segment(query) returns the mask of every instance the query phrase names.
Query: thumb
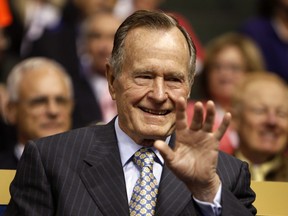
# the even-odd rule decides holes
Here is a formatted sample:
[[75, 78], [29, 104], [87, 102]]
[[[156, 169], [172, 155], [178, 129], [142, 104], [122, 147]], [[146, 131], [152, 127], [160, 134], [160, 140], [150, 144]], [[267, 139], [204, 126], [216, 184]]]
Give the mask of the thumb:
[[163, 157], [165, 162], [173, 160], [174, 154], [173, 150], [170, 148], [168, 144], [161, 140], [156, 140], [154, 143], [154, 147], [159, 151], [162, 157]]

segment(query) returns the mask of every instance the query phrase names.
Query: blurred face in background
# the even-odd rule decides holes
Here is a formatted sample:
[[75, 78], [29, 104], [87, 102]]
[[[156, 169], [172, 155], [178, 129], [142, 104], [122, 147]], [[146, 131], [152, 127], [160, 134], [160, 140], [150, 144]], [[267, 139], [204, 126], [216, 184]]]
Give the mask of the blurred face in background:
[[279, 7], [281, 7], [287, 10], [288, 10], [288, 0], [278, 0], [279, 4], [278, 2]]
[[104, 10], [109, 11], [113, 11], [116, 1], [117, 0], [74, 0], [74, 4], [80, 9], [85, 16], [89, 16], [96, 12]]
[[277, 83], [266, 80], [260, 80], [250, 84], [245, 89], [243, 93], [243, 101], [241, 110], [239, 110], [240, 114], [237, 118], [238, 123], [237, 125], [240, 141], [240, 146], [244, 155], [254, 157], [259, 154], [268, 158], [278, 153], [282, 152], [286, 145], [288, 132], [288, 110], [287, 89]]
[[114, 35], [116, 31], [120, 24], [120, 21], [116, 17], [111, 14], [103, 13], [92, 17], [87, 26], [87, 38], [84, 46], [91, 62], [92, 67], [93, 71], [101, 74], [105, 77], [105, 72], [107, 60], [110, 56], [113, 48]]
[[65, 80], [63, 75], [47, 66], [40, 69], [35, 69], [26, 73], [19, 85], [19, 98], [17, 102], [13, 102], [9, 104], [10, 122], [16, 125], [18, 133], [18, 139], [20, 143], [26, 143], [28, 140], [42, 137], [66, 131], [71, 128], [71, 114], [73, 105], [71, 91]]
[[240, 83], [243, 79], [245, 75], [245, 69], [246, 67], [243, 56], [238, 48], [234, 46], [226, 46], [219, 51], [216, 55], [213, 62], [209, 68], [208, 75], [208, 90], [212, 98], [216, 103], [223, 101], [229, 101], [233, 91], [236, 85]]
[[134, 4], [135, 10], [142, 10], [140, 9], [149, 10], [154, 10], [158, 9], [158, 8], [163, 1], [164, 3], [164, 0], [134, 0]]
[[6, 49], [8, 45], [7, 39], [5, 35], [4, 34], [4, 29], [0, 27], [0, 58], [2, 58], [2, 56]]

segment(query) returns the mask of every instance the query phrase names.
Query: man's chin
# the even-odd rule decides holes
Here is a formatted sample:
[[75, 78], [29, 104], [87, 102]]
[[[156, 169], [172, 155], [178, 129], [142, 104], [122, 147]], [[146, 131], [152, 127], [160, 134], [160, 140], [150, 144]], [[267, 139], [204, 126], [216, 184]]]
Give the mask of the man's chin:
[[58, 129], [60, 128], [56, 129], [47, 129], [42, 131], [41, 133], [42, 137], [54, 135], [65, 131], [62, 129]]
[[145, 139], [150, 140], [148, 139], [153, 140], [164, 140], [169, 136], [172, 134], [172, 130], [163, 130], [163, 127], [162, 130], [152, 130], [154, 129], [147, 131], [143, 132], [142, 134]]

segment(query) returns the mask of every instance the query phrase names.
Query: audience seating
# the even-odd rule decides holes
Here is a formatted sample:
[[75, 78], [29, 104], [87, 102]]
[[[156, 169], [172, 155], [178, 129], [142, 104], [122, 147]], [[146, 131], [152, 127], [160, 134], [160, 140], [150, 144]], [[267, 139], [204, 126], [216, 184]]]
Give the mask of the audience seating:
[[252, 189], [255, 191], [256, 195], [256, 202], [255, 200], [254, 205], [257, 209], [257, 215], [260, 216], [288, 216], [288, 182], [260, 182], [252, 181], [251, 184]]
[[9, 202], [10, 198], [9, 188], [10, 184], [14, 177], [16, 172], [16, 170], [8, 170], [0, 169], [0, 216], [2, 215], [6, 207]]

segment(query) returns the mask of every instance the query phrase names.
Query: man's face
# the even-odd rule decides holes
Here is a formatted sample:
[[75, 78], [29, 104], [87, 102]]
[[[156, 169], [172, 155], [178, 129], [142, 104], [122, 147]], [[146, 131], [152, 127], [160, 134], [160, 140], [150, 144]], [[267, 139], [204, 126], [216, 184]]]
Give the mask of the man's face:
[[288, 126], [288, 112], [287, 93], [285, 89], [277, 84], [267, 81], [259, 80], [254, 83], [249, 85], [245, 91], [245, 96], [241, 115], [239, 117], [238, 131], [241, 145], [243, 145], [243, 148], [247, 148], [256, 153], [261, 153], [267, 155], [273, 155], [282, 151], [285, 147], [287, 142]]
[[[140, 144], [145, 140], [164, 139], [173, 132], [175, 125], [175, 103], [181, 97], [187, 98], [190, 90], [188, 78], [189, 64], [189, 51], [187, 43], [183, 35], [176, 27], [171, 30], [154, 30], [142, 28], [136, 28], [128, 33], [125, 43], [125, 56], [121, 74], [113, 81], [109, 81], [112, 86], [110, 90], [112, 95], [112, 98], [116, 100], [119, 117], [119, 124], [122, 130], [128, 134], [136, 143]], [[113, 72], [108, 69], [108, 74]]]
[[134, 0], [134, 2], [133, 3], [136, 10], [154, 10], [158, 9], [159, 5], [164, 1], [162, 0]]
[[14, 124], [16, 124], [18, 132], [19, 142], [25, 143], [29, 140], [59, 133], [70, 129], [71, 123], [71, 115], [73, 103], [71, 97], [69, 89], [62, 75], [54, 71], [47, 66], [37, 70], [28, 72], [23, 79], [19, 87], [19, 101], [10, 105], [11, 110], [14, 111]]
[[112, 51], [114, 35], [116, 31], [120, 24], [120, 21], [112, 15], [104, 14], [96, 17], [91, 21], [89, 26], [88, 35], [89, 35], [87, 39], [86, 46], [87, 51], [92, 61], [92, 67], [95, 72], [100, 73], [104, 76], [106, 67], [107, 60], [110, 56]]
[[74, 0], [74, 3], [77, 8], [79, 8], [82, 13], [87, 17], [94, 14], [96, 12], [98, 12], [104, 10], [104, 11], [107, 10], [112, 11], [115, 5], [116, 1], [117, 0]]
[[208, 85], [209, 91], [215, 102], [224, 101], [230, 100], [231, 95], [238, 84], [243, 80], [245, 73], [245, 63], [242, 55], [240, 51], [237, 47], [232, 46], [228, 46], [219, 51], [215, 58], [214, 63], [212, 64], [210, 69], [208, 73]]

